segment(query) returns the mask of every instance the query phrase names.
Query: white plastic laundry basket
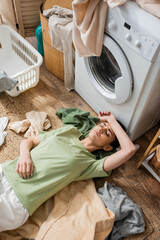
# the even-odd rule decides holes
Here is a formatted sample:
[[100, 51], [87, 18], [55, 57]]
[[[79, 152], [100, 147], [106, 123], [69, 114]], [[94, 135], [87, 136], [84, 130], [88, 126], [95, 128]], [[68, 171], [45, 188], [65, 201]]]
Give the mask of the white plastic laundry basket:
[[4, 70], [10, 78], [12, 78], [18, 81], [18, 83], [15, 87], [15, 88], [10, 91], [6, 91], [9, 95], [14, 97], [18, 96], [21, 92], [23, 92], [32, 87], [36, 86], [39, 80], [39, 68], [43, 61], [42, 57], [34, 47], [20, 35], [8, 25], [4, 24], [0, 25], [0, 69]]

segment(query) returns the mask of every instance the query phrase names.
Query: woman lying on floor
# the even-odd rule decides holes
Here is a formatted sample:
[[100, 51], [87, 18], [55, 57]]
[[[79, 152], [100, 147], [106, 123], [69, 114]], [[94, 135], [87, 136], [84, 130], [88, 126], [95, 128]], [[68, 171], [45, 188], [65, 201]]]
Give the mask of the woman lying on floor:
[[[15, 229], [23, 225], [31, 214], [44, 202], [70, 183], [74, 181], [88, 179], [96, 177], [104, 177], [109, 176], [111, 170], [123, 164], [133, 156], [136, 150], [134, 145], [128, 136], [117, 121], [113, 114], [109, 112], [101, 112], [99, 116], [101, 123], [93, 128], [89, 133], [88, 137], [80, 141], [79, 138], [81, 134], [76, 128], [71, 125], [48, 132], [41, 132], [39, 136], [32, 137], [21, 142], [20, 149], [20, 157], [14, 160], [7, 161], [0, 165], [0, 231]], [[103, 159], [97, 160], [95, 156], [92, 152], [99, 149], [104, 149], [106, 152], [112, 150], [112, 146], [118, 138], [121, 150]]]

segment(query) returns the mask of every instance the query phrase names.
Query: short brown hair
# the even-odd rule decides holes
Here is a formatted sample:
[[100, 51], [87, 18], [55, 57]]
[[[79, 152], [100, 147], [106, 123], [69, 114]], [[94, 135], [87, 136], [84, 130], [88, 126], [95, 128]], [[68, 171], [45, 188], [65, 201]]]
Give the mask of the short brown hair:
[[[111, 146], [114, 148], [116, 148], [120, 146], [119, 142], [116, 136], [116, 133], [115, 135], [115, 139], [114, 139], [112, 143], [111, 141]], [[126, 128], [118, 119], [117, 121], [125, 132], [126, 132]]]

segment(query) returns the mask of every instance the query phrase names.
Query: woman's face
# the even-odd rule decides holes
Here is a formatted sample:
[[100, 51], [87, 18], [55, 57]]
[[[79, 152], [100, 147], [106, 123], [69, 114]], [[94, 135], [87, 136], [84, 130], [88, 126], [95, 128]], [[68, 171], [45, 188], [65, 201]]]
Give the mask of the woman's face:
[[89, 134], [89, 137], [92, 142], [95, 146], [102, 147], [102, 148], [107, 145], [108, 145], [112, 142], [113, 142], [115, 138], [115, 134], [112, 129], [109, 123], [105, 122], [102, 122], [102, 123], [94, 127]]

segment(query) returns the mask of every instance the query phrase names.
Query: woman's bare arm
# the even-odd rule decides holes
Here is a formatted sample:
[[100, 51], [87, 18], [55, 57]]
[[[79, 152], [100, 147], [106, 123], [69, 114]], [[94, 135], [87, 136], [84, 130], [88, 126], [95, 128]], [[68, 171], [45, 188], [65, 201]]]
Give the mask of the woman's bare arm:
[[110, 125], [114, 132], [120, 144], [121, 149], [117, 152], [106, 158], [104, 162], [104, 166], [103, 167], [105, 171], [108, 171], [113, 169], [116, 168], [124, 163], [128, 160], [135, 154], [136, 150], [135, 146], [134, 145], [128, 136], [117, 121], [113, 114], [112, 114], [109, 112], [101, 112], [99, 116], [100, 120], [103, 121], [107, 121]]
[[21, 144], [20, 145], [20, 155], [19, 159], [17, 163], [16, 170], [19, 175], [23, 178], [27, 178], [31, 176], [32, 176], [34, 165], [33, 167], [33, 163], [30, 157], [30, 150], [38, 145], [40, 142], [39, 136], [35, 136], [28, 139], [22, 140]]

